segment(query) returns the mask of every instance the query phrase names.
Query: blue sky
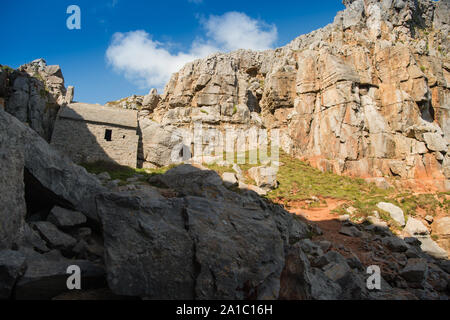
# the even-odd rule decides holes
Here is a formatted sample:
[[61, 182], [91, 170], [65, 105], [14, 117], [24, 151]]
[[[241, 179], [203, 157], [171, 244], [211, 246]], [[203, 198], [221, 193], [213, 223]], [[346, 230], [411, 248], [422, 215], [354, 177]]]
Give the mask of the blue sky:
[[[86, 0], [41, 0], [3, 0], [0, 12], [1, 35], [0, 64], [16, 67], [41, 57], [49, 64], [60, 64], [64, 75], [66, 86], [75, 85], [75, 100], [93, 103], [103, 103], [136, 94], [146, 94], [151, 87], [162, 88], [170, 74], [188, 61], [218, 51], [228, 51], [243, 47], [256, 50], [282, 46], [302, 34], [312, 31], [332, 22], [336, 13], [344, 8], [340, 0], [302, 1], [282, 0], [274, 1], [230, 0], [226, 1], [208, 0], [167, 0], [163, 1], [119, 0], [90, 1]], [[66, 12], [68, 5], [79, 5], [81, 12], [81, 30], [69, 30], [66, 26], [66, 21], [69, 16]]]

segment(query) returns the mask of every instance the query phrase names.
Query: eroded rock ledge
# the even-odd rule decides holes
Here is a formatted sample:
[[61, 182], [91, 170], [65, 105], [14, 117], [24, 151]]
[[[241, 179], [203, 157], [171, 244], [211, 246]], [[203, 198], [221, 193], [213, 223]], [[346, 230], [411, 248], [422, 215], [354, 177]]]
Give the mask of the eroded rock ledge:
[[[332, 24], [306, 35], [300, 36], [285, 47], [262, 52], [243, 50], [226, 54], [215, 54], [188, 64], [171, 78], [159, 102], [154, 92], [145, 98], [153, 100], [150, 108], [141, 104], [142, 96], [135, 106], [142, 109], [142, 117], [151, 118], [158, 123], [157, 130], [170, 132], [175, 127], [192, 128], [194, 121], [201, 121], [211, 127], [232, 126], [245, 129], [253, 125], [270, 129], [281, 128], [283, 149], [292, 155], [310, 160], [314, 166], [341, 174], [363, 177], [398, 177], [414, 186], [415, 181], [442, 190], [449, 190], [450, 166], [449, 154], [450, 130], [449, 114], [450, 62], [448, 55], [449, 7], [446, 1], [345, 1], [347, 9], [339, 13]], [[158, 165], [150, 156], [141, 160]]]

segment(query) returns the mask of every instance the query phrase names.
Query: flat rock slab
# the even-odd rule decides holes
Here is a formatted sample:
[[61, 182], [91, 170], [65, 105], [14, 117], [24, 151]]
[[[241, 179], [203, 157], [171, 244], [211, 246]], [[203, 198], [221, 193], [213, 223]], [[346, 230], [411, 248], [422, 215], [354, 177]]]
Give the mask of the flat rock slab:
[[377, 207], [382, 210], [389, 213], [392, 219], [398, 223], [402, 226], [405, 226], [405, 219], [403, 210], [397, 206], [393, 205], [394, 204], [383, 202], [377, 203]]
[[33, 228], [38, 231], [42, 238], [46, 241], [49, 246], [57, 248], [69, 248], [73, 247], [76, 243], [76, 239], [65, 233], [59, 230], [56, 226], [51, 223], [46, 221], [38, 222], [32, 223]]
[[67, 272], [68, 267], [73, 265], [79, 267], [81, 271], [81, 289], [100, 288], [105, 285], [105, 272], [104, 268], [85, 260], [68, 260], [56, 261], [42, 257], [38, 259], [33, 259], [28, 262], [28, 267], [23, 277], [17, 283], [15, 291], [15, 298], [19, 300], [45, 300], [50, 299], [70, 290], [67, 287], [67, 280], [70, 275]]
[[72, 227], [81, 225], [87, 222], [87, 218], [82, 213], [55, 206], [51, 211], [47, 219], [51, 223], [58, 227]]

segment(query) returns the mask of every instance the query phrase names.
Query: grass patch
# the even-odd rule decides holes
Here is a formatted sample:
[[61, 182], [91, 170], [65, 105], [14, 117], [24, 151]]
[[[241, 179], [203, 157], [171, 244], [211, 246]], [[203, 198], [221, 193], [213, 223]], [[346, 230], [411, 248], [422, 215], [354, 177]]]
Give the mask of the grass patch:
[[155, 169], [139, 169], [121, 165], [114, 163], [103, 161], [98, 161], [91, 163], [85, 163], [81, 164], [89, 173], [94, 174], [98, 174], [106, 172], [110, 175], [112, 180], [121, 180], [121, 182], [125, 183], [127, 179], [131, 178], [137, 175], [141, 175], [141, 181], [147, 181], [151, 176], [163, 174], [169, 170], [175, 167], [175, 165], [167, 167]]
[[[347, 203], [332, 211], [339, 215], [349, 214], [345, 209], [351, 206], [357, 209], [355, 216], [366, 218], [372, 215], [374, 211], [378, 212], [381, 218], [390, 224], [395, 225], [389, 214], [376, 207], [379, 202], [389, 202], [401, 208], [406, 216], [415, 216], [418, 208], [425, 210], [429, 214], [434, 216], [437, 209], [450, 210], [450, 204], [449, 193], [413, 195], [411, 191], [407, 191], [400, 193], [392, 188], [387, 190], [379, 188], [374, 183], [369, 183], [362, 179], [343, 176], [328, 172], [323, 172], [312, 167], [307, 163], [294, 158], [280, 151], [280, 165], [277, 177], [280, 187], [268, 193], [267, 198], [271, 201], [288, 205], [289, 203], [307, 201], [313, 197], [330, 198], [346, 201]], [[253, 183], [247, 173], [250, 168], [262, 165], [260, 161], [256, 164], [249, 164], [249, 152], [245, 152], [245, 164], [239, 165], [246, 179], [245, 183]], [[234, 172], [231, 165], [223, 166], [216, 164], [205, 165], [221, 175], [226, 172]], [[237, 164], [237, 154], [233, 154], [230, 158]], [[313, 202], [310, 207], [321, 206], [321, 202]], [[226, 153], [223, 158], [226, 159]]]

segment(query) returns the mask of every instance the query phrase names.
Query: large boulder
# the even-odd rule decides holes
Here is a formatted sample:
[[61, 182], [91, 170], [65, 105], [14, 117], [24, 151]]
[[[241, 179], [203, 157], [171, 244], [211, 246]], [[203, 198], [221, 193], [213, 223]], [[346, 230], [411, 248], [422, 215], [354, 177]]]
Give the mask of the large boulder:
[[251, 168], [248, 172], [249, 176], [254, 180], [255, 180], [256, 184], [259, 188], [265, 189], [267, 190], [274, 189], [278, 186], [277, 177], [278, 170], [274, 167], [267, 167], [261, 166], [263, 167], [255, 167]]
[[[138, 296], [157, 299], [277, 299], [280, 291], [280, 278], [285, 262], [285, 248], [308, 236], [308, 230], [305, 225], [277, 206], [265, 204], [255, 198], [250, 202], [245, 198], [224, 188], [221, 179], [216, 173], [187, 166], [181, 166], [167, 173], [158, 179], [184, 196], [180, 198], [167, 199], [136, 194], [132, 195], [110, 193], [99, 196], [97, 203], [104, 230], [108, 283], [114, 292], [121, 295]], [[219, 189], [223, 195], [208, 197], [209, 192], [216, 193]]]
[[[32, 191], [45, 193], [57, 203], [66, 207], [80, 211], [93, 220], [98, 220], [95, 204], [95, 196], [105, 190], [97, 179], [80, 166], [76, 165], [68, 158], [52, 148], [47, 142], [34, 131], [6, 112], [0, 110], [0, 138], [2, 143], [3, 161], [10, 160], [10, 164], [4, 164], [11, 170], [2, 170], [2, 175], [9, 175], [1, 178], [6, 180], [0, 186], [5, 188], [9, 186], [10, 191], [6, 190], [5, 193], [16, 191], [16, 193], [5, 199], [3, 208], [9, 208], [9, 212], [2, 213], [2, 217], [13, 214], [13, 219], [4, 219], [7, 225], [14, 224], [17, 231], [20, 224], [20, 217], [24, 215], [23, 178], [25, 173], [25, 182], [29, 183]], [[0, 231], [0, 237], [12, 237], [14, 233], [4, 233]], [[10, 180], [5, 179], [11, 174]]]
[[154, 166], [161, 167], [168, 166], [174, 163], [174, 159], [178, 159], [179, 156], [183, 157], [182, 153], [183, 151], [183, 137], [180, 131], [176, 127], [170, 126], [163, 126], [154, 121], [145, 118], [140, 120], [140, 127], [142, 134], [142, 144], [143, 152], [142, 152], [144, 167], [150, 166], [150, 167]]
[[402, 209], [390, 203], [382, 202], [381, 202], [377, 204], [378, 208], [388, 213], [394, 221], [398, 223], [401, 226], [405, 226], [405, 217]]

